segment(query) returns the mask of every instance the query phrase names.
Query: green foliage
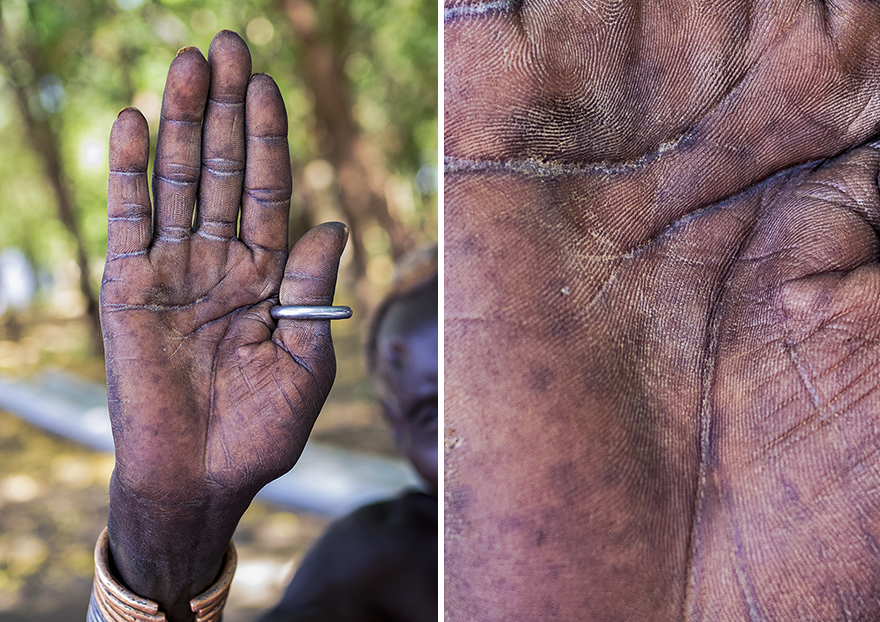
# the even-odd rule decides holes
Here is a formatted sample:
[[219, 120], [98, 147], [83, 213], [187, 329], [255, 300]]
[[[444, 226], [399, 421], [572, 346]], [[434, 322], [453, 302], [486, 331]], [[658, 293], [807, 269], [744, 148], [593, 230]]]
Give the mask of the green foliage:
[[[0, 139], [4, 156], [0, 161], [0, 247], [22, 247], [44, 271], [60, 259], [73, 256], [71, 235], [55, 220], [54, 197], [41, 160], [27, 141], [24, 121], [9, 80], [14, 74], [28, 89], [28, 114], [35, 120], [48, 123], [57, 138], [87, 253], [100, 264], [106, 241], [105, 222], [107, 139], [115, 114], [132, 103], [142, 109], [150, 123], [154, 143], [166, 70], [179, 47], [196, 44], [205, 54], [213, 34], [220, 29], [237, 30], [251, 46], [254, 70], [270, 73], [278, 81], [288, 107], [292, 156], [295, 169], [301, 170], [322, 154], [322, 129], [315, 124], [311, 101], [298, 70], [303, 54], [281, 2], [265, 0], [79, 0], [0, 0], [4, 29], [0, 43], [12, 54], [14, 67], [0, 67]], [[353, 116], [391, 174], [394, 187], [408, 189], [413, 209], [399, 216], [419, 240], [436, 238], [437, 214], [436, 192], [420, 191], [418, 181], [437, 177], [437, 4], [432, 0], [334, 0], [314, 3], [319, 19], [319, 32], [331, 42], [344, 60], [342, 69], [349, 82]]]

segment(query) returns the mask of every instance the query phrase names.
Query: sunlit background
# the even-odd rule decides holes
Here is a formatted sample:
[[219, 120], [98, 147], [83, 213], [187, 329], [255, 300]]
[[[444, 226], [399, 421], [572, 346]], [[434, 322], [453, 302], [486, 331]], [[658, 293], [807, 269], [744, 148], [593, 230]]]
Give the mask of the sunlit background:
[[[180, 46], [195, 45], [205, 53], [216, 30], [235, 29], [251, 48], [254, 71], [270, 73], [279, 84], [287, 106], [295, 187], [291, 215], [292, 240], [319, 221], [342, 220], [351, 228], [351, 240], [344, 256], [337, 301], [356, 308], [356, 320], [334, 325], [340, 377], [315, 431], [315, 438], [344, 447], [390, 456], [394, 449], [363, 371], [361, 352], [363, 324], [392, 279], [396, 260], [408, 251], [431, 243], [437, 236], [437, 3], [432, 0], [65, 0], [0, 0], [0, 357], [0, 382], [65, 370], [88, 382], [104, 382], [96, 306], [106, 241], [107, 138], [119, 109], [134, 104], [147, 116], [155, 144], [165, 73]], [[0, 620], [83, 620], [88, 595], [93, 542], [106, 518], [106, 488], [113, 458], [40, 431], [9, 413], [0, 412]], [[246, 555], [237, 582], [247, 587], [231, 605], [226, 621], [248, 620], [280, 590], [308, 543], [324, 528], [327, 519], [260, 504], [247, 513], [237, 538]]]

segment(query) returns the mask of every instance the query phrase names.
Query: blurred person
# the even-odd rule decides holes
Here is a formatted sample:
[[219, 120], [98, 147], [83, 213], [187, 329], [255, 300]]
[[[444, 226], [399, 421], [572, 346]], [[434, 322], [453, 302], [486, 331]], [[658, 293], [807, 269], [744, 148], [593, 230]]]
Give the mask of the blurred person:
[[[152, 203], [146, 173], [149, 154], [148, 127], [142, 114], [134, 108], [123, 109], [111, 130], [107, 260], [101, 292], [102, 325], [106, 352], [109, 403], [117, 462], [111, 481], [108, 526], [96, 549], [96, 578], [89, 621], [123, 619], [218, 620], [234, 573], [235, 553], [230, 541], [238, 521], [260, 487], [294, 467], [332, 384], [336, 370], [329, 319], [273, 319], [273, 307], [322, 312], [332, 303], [339, 260], [348, 233], [345, 225], [327, 222], [309, 231], [287, 252], [287, 227], [291, 182], [286, 113], [278, 88], [268, 75], [251, 73], [249, 49], [237, 34], [225, 30], [214, 37], [207, 60], [194, 48], [183, 48], [171, 65], [164, 96], [154, 165]], [[400, 449], [426, 481], [428, 493], [414, 492], [360, 509], [332, 526], [306, 558], [279, 605], [265, 617], [269, 620], [435, 620], [437, 603], [437, 276], [435, 259], [406, 272], [372, 322], [367, 352], [372, 374]]]
[[437, 620], [438, 507], [437, 498], [438, 466], [438, 281], [436, 248], [403, 269], [396, 284], [373, 317], [366, 346], [368, 366], [398, 448], [420, 474], [427, 487], [427, 492], [411, 491], [399, 497], [363, 507], [332, 526], [306, 556], [278, 606], [261, 620], [267, 622], [290, 620]]

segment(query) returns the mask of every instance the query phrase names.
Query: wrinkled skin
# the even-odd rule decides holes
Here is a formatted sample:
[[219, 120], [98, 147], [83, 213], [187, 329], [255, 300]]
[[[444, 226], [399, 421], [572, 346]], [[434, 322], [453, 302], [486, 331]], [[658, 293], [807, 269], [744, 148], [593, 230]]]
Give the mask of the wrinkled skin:
[[286, 115], [278, 88], [268, 75], [253, 75], [247, 45], [234, 33], [226, 31], [214, 38], [207, 62], [195, 48], [183, 49], [169, 68], [154, 166], [152, 206], [147, 179], [149, 143], [147, 123], [137, 109], [124, 109], [112, 128], [110, 143], [109, 233], [107, 261], [101, 292], [102, 323], [107, 356], [108, 391], [117, 462], [111, 483], [109, 528], [112, 555], [120, 578], [138, 594], [158, 601], [170, 620], [193, 619], [187, 602], [213, 582], [237, 521], [261, 486], [294, 466], [333, 381], [336, 367], [328, 321], [271, 320], [269, 310], [275, 304], [330, 305], [347, 229], [338, 222], [310, 230], [287, 254], [287, 224], [291, 185]]
[[472, 620], [871, 620], [880, 618], [880, 342], [879, 145], [870, 142], [880, 119], [880, 4], [864, 0], [837, 2], [524, 2], [451, 2], [446, 9], [446, 423], [446, 604], [449, 622]]

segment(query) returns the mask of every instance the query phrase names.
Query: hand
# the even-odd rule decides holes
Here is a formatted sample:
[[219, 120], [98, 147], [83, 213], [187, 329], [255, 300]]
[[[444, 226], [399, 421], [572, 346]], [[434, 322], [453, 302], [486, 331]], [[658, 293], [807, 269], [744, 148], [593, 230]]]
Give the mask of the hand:
[[880, 197], [878, 145], [862, 143], [878, 130], [880, 95], [880, 5], [863, 2], [759, 5], [676, 1], [671, 3], [529, 2], [484, 10], [460, 3], [446, 11], [446, 386], [447, 604], [453, 620], [490, 620], [871, 619], [880, 616], [876, 597], [880, 505], [878, 323]]
[[332, 384], [336, 366], [328, 321], [271, 320], [270, 307], [279, 304], [330, 305], [347, 229], [339, 223], [323, 225], [306, 234], [287, 257], [287, 228], [291, 183], [286, 114], [279, 90], [269, 75], [252, 75], [247, 45], [234, 33], [226, 31], [214, 37], [207, 63], [197, 49], [185, 48], [171, 64], [165, 90], [153, 175], [153, 210], [147, 188], [148, 130], [144, 117], [135, 108], [122, 111], [111, 132], [108, 253], [101, 293], [102, 322], [107, 356], [108, 390], [117, 461], [111, 485], [110, 535], [112, 555], [123, 580], [138, 594], [159, 601], [172, 620], [192, 618], [187, 601], [213, 582], [238, 519], [260, 487], [294, 466]]

